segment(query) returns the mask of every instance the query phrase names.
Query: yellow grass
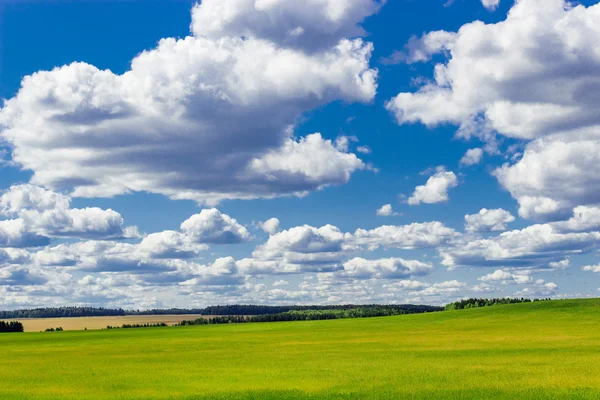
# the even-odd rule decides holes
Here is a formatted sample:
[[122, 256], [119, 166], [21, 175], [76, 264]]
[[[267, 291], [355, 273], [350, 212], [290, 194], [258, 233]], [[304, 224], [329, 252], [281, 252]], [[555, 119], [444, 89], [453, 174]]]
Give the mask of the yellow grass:
[[154, 324], [163, 322], [169, 325], [173, 325], [184, 320], [191, 320], [199, 318], [209, 318], [212, 316], [194, 315], [134, 315], [130, 316], [113, 316], [61, 318], [11, 319], [4, 320], [9, 321], [13, 320], [22, 322], [24, 326], [25, 332], [36, 332], [43, 331], [48, 328], [54, 328], [61, 327], [65, 330], [83, 330], [86, 328], [89, 330], [105, 329], [108, 325], [115, 326], [121, 326], [124, 324]]

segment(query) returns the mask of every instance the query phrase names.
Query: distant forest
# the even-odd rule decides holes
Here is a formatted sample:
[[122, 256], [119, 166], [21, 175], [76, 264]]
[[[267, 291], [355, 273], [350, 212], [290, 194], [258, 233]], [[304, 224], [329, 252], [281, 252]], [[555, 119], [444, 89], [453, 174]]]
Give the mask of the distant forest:
[[[287, 313], [307, 311], [315, 312], [320, 311], [326, 311], [321, 319], [327, 319], [326, 315], [337, 315], [331, 318], [347, 318], [339, 316], [347, 312], [359, 310], [363, 313], [390, 315], [410, 314], [463, 309], [469, 308], [547, 300], [551, 299], [501, 298], [487, 299], [483, 298], [471, 298], [450, 303], [443, 307], [424, 305], [413, 305], [409, 304], [397, 305], [329, 305], [325, 306], [321, 305], [268, 306], [260, 305], [222, 305], [190, 309], [176, 308], [166, 309], [132, 310], [85, 307], [67, 307], [27, 309], [11, 311], [0, 311], [0, 319], [37, 318], [54, 318], [77, 317], [144, 315], [189, 315], [232, 316], [256, 316], [277, 315], [282, 318], [290, 318]], [[301, 313], [292, 318], [288, 320], [300, 319]], [[317, 315], [312, 312], [305, 315]]]
[[201, 318], [194, 320], [187, 320], [183, 321], [178, 325], [197, 325], [218, 324], [241, 323], [268, 322], [299, 321], [340, 319], [351, 318], [363, 318], [389, 316], [440, 311], [442, 307], [420, 306], [388, 306], [377, 306], [348, 308], [344, 308], [312, 309], [293, 310], [275, 314], [247, 315], [226, 315], [216, 316], [212, 318]]
[[447, 304], [444, 309], [447, 311], [454, 310], [474, 308], [498, 305], [521, 303], [525, 303], [552, 300], [550, 299], [538, 299], [516, 298], [495, 298], [491, 299], [481, 298], [471, 298]]
[[22, 324], [22, 323], [15, 321], [6, 322], [4, 321], [0, 321], [0, 333], [9, 333], [20, 332], [24, 332], [24, 328]]
[[41, 308], [10, 311], [0, 311], [0, 319], [29, 318], [55, 318], [101, 316], [151, 315], [189, 315], [193, 314], [206, 315], [219, 315], [223, 316], [244, 315], [252, 316], [259, 315], [271, 315], [285, 313], [292, 311], [305, 311], [365, 309], [382, 309], [393, 310], [397, 314], [407, 314], [442, 311], [443, 307], [423, 305], [355, 305], [323, 306], [310, 305], [304, 306], [273, 306], [251, 305], [227, 305], [225, 306], [210, 306], [205, 308], [191, 309], [170, 308], [172, 309], [131, 310], [85, 307], [73, 307]]

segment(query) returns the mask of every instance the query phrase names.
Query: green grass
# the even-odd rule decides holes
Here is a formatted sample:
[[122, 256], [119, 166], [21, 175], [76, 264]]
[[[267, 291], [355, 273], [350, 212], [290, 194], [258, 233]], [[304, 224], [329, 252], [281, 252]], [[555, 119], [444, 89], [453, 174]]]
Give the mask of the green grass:
[[64, 399], [133, 399], [173, 398], [196, 399], [557, 399], [600, 399], [600, 298], [517, 304], [432, 314], [364, 319], [133, 329], [109, 331], [80, 331], [49, 333], [0, 334], [0, 398]]

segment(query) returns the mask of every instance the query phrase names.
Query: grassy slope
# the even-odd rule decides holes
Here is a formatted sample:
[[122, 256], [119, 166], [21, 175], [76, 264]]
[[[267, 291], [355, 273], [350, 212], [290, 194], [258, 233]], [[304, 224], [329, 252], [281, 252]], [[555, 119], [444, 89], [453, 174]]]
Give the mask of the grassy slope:
[[600, 299], [519, 304], [432, 314], [365, 319], [236, 325], [138, 329], [129, 330], [16, 334], [0, 335], [2, 358], [0, 365], [0, 398], [141, 398], [292, 399], [308, 398], [317, 399], [378, 398], [439, 399], [600, 399]]

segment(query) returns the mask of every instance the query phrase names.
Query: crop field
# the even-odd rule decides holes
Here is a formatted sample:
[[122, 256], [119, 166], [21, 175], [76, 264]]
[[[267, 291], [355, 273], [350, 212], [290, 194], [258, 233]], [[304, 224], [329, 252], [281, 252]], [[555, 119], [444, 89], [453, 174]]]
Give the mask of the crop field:
[[107, 316], [87, 317], [65, 318], [35, 318], [29, 319], [25, 318], [17, 319], [7, 319], [3, 321], [18, 321], [22, 322], [26, 332], [39, 332], [49, 328], [61, 327], [65, 330], [104, 329], [109, 325], [114, 326], [121, 326], [124, 324], [154, 324], [163, 322], [169, 325], [173, 325], [184, 320], [192, 320], [198, 318], [209, 318], [212, 316], [194, 315], [130, 315], [126, 316]]
[[111, 330], [0, 334], [3, 361], [0, 365], [0, 398], [55, 399], [152, 399], [165, 398], [202, 399], [581, 399], [600, 399], [600, 299], [552, 301], [498, 306], [437, 313], [376, 318], [297, 322], [239, 324]]

